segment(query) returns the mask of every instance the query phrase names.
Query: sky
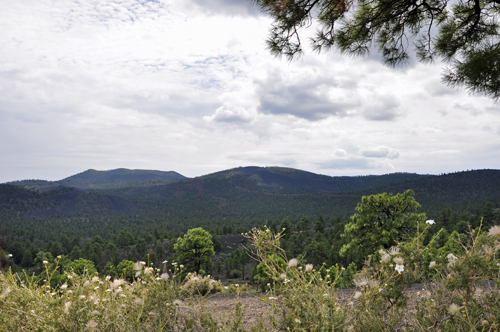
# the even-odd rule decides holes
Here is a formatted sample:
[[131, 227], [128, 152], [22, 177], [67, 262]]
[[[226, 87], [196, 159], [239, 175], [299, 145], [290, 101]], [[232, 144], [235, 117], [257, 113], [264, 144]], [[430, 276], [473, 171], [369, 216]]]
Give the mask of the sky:
[[[106, 170], [120, 168], [172, 171], [192, 177], [241, 166], [284, 166], [332, 176], [380, 174], [407, 172], [423, 174], [441, 174], [471, 169], [500, 168], [500, 104], [485, 96], [469, 94], [465, 89], [451, 89], [440, 82], [444, 63], [422, 64], [415, 61], [396, 69], [384, 66], [378, 54], [362, 58], [340, 55], [338, 51], [317, 54], [306, 44], [304, 55], [292, 61], [276, 58], [269, 53], [265, 44], [272, 21], [248, 0], [1, 0], [0, 8], [0, 182], [27, 179], [59, 180], [88, 169]], [[311, 31], [302, 33], [304, 41]]]

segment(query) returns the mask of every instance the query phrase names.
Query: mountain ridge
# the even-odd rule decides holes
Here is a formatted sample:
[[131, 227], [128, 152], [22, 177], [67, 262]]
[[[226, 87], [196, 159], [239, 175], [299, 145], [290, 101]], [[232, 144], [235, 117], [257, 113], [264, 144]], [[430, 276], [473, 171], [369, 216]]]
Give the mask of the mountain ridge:
[[[88, 170], [59, 181], [51, 182], [32, 180], [19, 181], [13, 184], [31, 191], [14, 192], [10, 184], [3, 185], [3, 196], [0, 190], [0, 200], [4, 206], [8, 206], [9, 199], [16, 202], [16, 207], [29, 206], [29, 210], [22, 207], [22, 214], [30, 217], [72, 214], [82, 214], [124, 212], [143, 213], [160, 219], [164, 217], [199, 220], [233, 218], [239, 219], [254, 218], [263, 219], [289, 217], [294, 218], [309, 214], [317, 215], [321, 214], [352, 215], [357, 204], [363, 196], [383, 192], [398, 193], [410, 189], [414, 190], [416, 199], [422, 206], [424, 212], [437, 213], [442, 207], [455, 206], [478, 207], [484, 200], [497, 200], [500, 195], [500, 170], [477, 170], [449, 173], [442, 175], [422, 175], [414, 173], [394, 173], [382, 175], [350, 176], [328, 176], [286, 167], [267, 167], [248, 166], [229, 169], [193, 178], [187, 178], [176, 172], [119, 169], [107, 171]], [[62, 201], [56, 196], [69, 188], [74, 188], [78, 191], [67, 191]]]
[[164, 171], [152, 170], [132, 169], [120, 168], [115, 169], [102, 171], [91, 169], [75, 174], [57, 181], [35, 180], [25, 180], [15, 181], [4, 183], [43, 191], [55, 189], [59, 186], [72, 187], [80, 189], [94, 189], [121, 188], [125, 182], [134, 185], [138, 185], [147, 186], [170, 183], [188, 178], [174, 171]]

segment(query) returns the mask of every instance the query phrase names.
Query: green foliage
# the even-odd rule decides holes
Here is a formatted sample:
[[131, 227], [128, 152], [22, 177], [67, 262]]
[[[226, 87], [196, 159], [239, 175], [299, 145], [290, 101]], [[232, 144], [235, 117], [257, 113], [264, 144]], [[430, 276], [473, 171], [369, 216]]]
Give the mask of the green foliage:
[[292, 226], [290, 222], [287, 218], [286, 218], [281, 221], [280, 229], [279, 233], [281, 233], [282, 231], [283, 237], [284, 239], [288, 239], [290, 236], [292, 232]]
[[[408, 190], [402, 194], [393, 195], [385, 193], [368, 196], [363, 196], [362, 201], [356, 208], [357, 213], [352, 216], [350, 222], [346, 224], [343, 236], [347, 239], [348, 243], [343, 246], [340, 251], [340, 255], [344, 256], [349, 253], [361, 253], [365, 255], [373, 253], [376, 250], [382, 248], [389, 248], [404, 240], [410, 239], [416, 233], [418, 224], [426, 218], [425, 214], [417, 214], [416, 211], [420, 206], [413, 197], [413, 191]], [[360, 252], [362, 248], [365, 252]]]
[[265, 291], [273, 288], [276, 283], [282, 282], [282, 277], [277, 278], [270, 268], [271, 265], [276, 271], [281, 273], [285, 271], [286, 267], [286, 263], [284, 259], [277, 255], [268, 255], [263, 262], [260, 262], [256, 267], [256, 272], [252, 279], [253, 282], [258, 284], [261, 291]]
[[64, 267], [69, 271], [71, 271], [76, 274], [81, 275], [87, 274], [91, 275], [97, 272], [96, 268], [93, 262], [92, 261], [81, 258], [76, 260], [75, 260]]
[[323, 233], [325, 230], [326, 224], [325, 226], [325, 221], [322, 215], [321, 214], [315, 224], [314, 229], [315, 232]]
[[212, 235], [201, 228], [189, 229], [185, 236], [178, 239], [174, 247], [178, 257], [179, 262], [185, 264], [189, 264], [193, 271], [198, 273], [203, 262], [209, 262], [211, 256], [215, 254], [212, 239]]
[[134, 267], [135, 263], [132, 261], [126, 260], [121, 261], [116, 268], [116, 273], [122, 278], [131, 282], [132, 282], [135, 276], [136, 271], [135, 273]]

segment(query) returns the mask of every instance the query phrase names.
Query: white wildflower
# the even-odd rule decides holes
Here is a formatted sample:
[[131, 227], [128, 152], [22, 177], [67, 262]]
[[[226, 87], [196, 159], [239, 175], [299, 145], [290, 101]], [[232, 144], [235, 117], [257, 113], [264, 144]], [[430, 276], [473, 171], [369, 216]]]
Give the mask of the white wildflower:
[[454, 303], [452, 303], [448, 309], [449, 313], [453, 315], [455, 315], [459, 313], [460, 311], [460, 307]]
[[290, 260], [289, 261], [287, 265], [289, 267], [296, 267], [298, 263], [297, 259], [293, 258]]
[[369, 280], [367, 276], [359, 276], [361, 277], [357, 277], [353, 280], [354, 284], [358, 287], [360, 287], [364, 286], [368, 284]]
[[397, 247], [393, 246], [386, 252], [391, 256], [393, 256], [399, 254], [400, 249]]
[[490, 228], [489, 233], [488, 231], [489, 236], [500, 236], [500, 227], [498, 226], [494, 226]]
[[404, 259], [400, 257], [396, 257], [393, 259], [394, 263], [396, 263], [398, 265], [403, 265], [404, 263]]
[[431, 261], [429, 265], [429, 268], [434, 268], [436, 266], [436, 262], [435, 261]]
[[404, 265], [402, 265], [396, 264], [395, 270], [399, 273], [400, 273], [404, 271]]
[[87, 323], [87, 327], [92, 329], [98, 326], [98, 323], [93, 320], [91, 320]]
[[379, 286], [379, 281], [375, 279], [373, 279], [369, 281], [368, 284], [370, 288], [378, 288]]
[[123, 279], [114, 279], [114, 280], [111, 284], [110, 286], [113, 288], [116, 288], [124, 284], [126, 284], [126, 281]]
[[449, 260], [448, 266], [451, 266], [455, 264], [458, 258], [456, 256], [451, 253], [450, 252], [447, 256], [448, 262]]
[[390, 261], [390, 257], [391, 257], [388, 253], [384, 253], [381, 258], [381, 261], [379, 261], [383, 264], [384, 264]]
[[433, 220], [426, 220], [426, 223], [430, 225], [434, 225], [435, 223], [435, 221]]
[[64, 312], [67, 313], [69, 312], [69, 307], [71, 306], [72, 302], [68, 301], [69, 302], [65, 302], [64, 307], [65, 305]]
[[483, 247], [483, 252], [484, 250], [485, 254], [489, 256], [493, 254], [494, 250], [493, 252], [493, 248], [489, 247], [491, 246], [485, 245]]
[[312, 271], [313, 267], [313, 264], [306, 264], [305, 270], [308, 271]]

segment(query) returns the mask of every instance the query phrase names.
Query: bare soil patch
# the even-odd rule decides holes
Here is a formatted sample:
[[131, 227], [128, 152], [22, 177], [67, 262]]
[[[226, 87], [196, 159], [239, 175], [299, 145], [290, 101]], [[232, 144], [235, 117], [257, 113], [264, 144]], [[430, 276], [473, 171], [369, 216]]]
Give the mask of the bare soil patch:
[[[206, 309], [214, 314], [216, 318], [221, 318], [225, 320], [230, 320], [234, 319], [236, 306], [238, 299], [241, 304], [243, 313], [242, 327], [248, 330], [257, 324], [262, 320], [265, 325], [269, 326], [268, 314], [273, 310], [272, 306], [265, 300], [270, 296], [265, 293], [259, 291], [254, 293], [229, 294], [223, 293], [212, 294], [206, 297], [202, 301]], [[410, 298], [409, 310], [410, 314], [415, 312], [415, 303], [419, 300], [418, 292], [425, 290], [425, 284], [415, 284], [406, 292]], [[352, 300], [355, 292], [357, 288], [344, 288], [336, 290], [339, 300]]]

